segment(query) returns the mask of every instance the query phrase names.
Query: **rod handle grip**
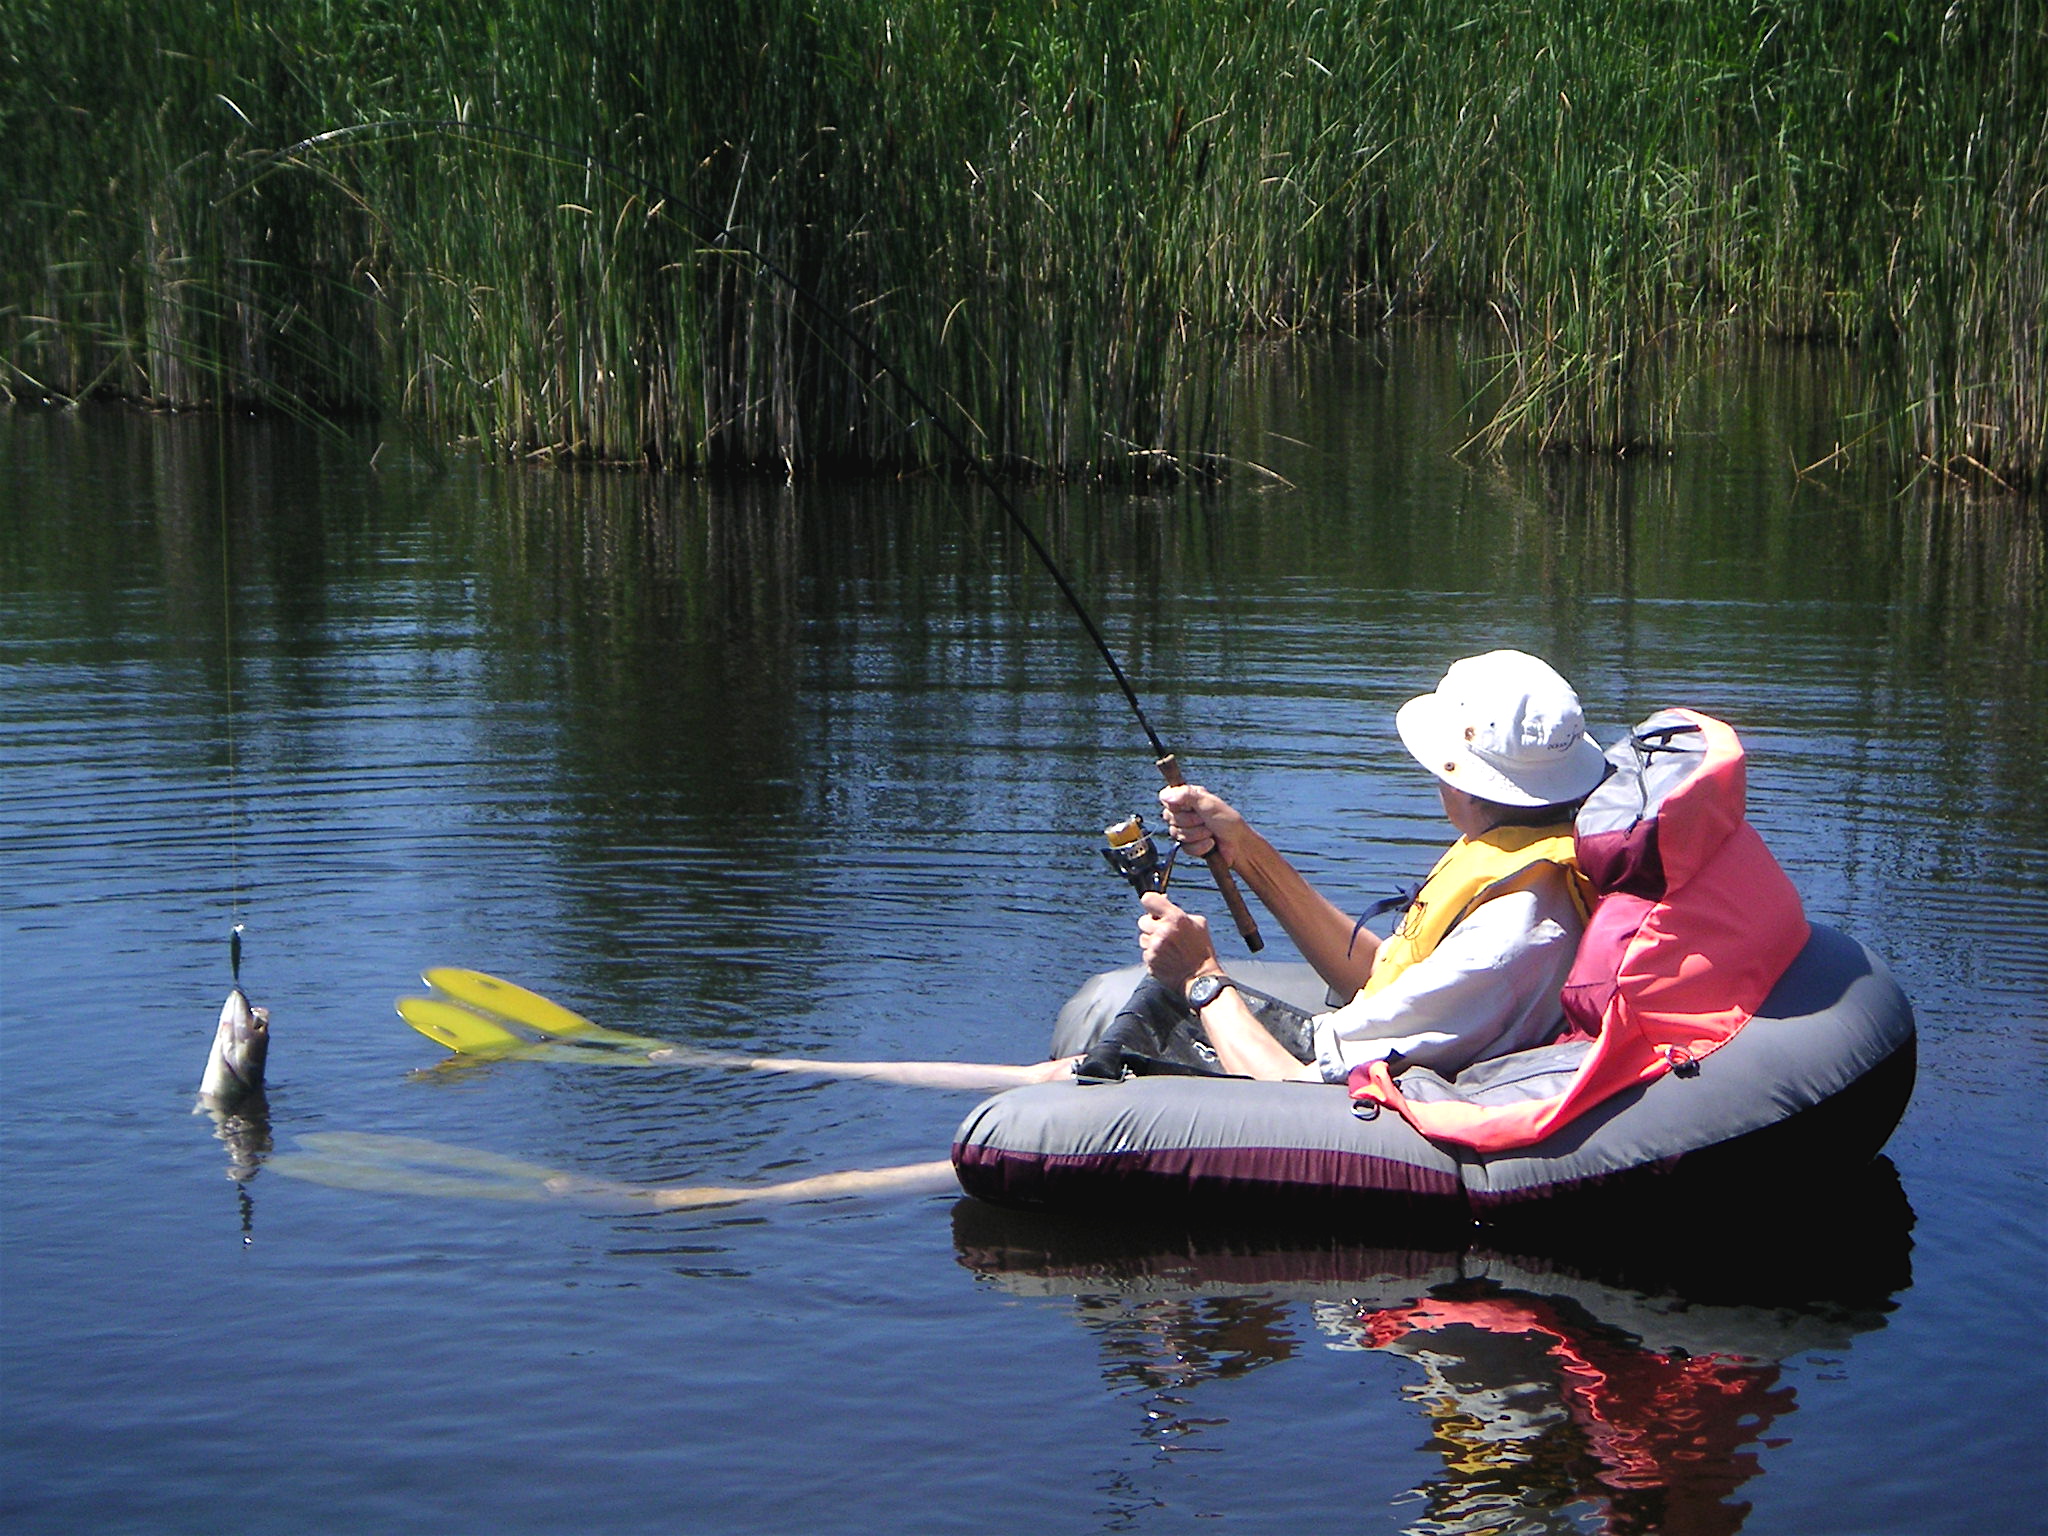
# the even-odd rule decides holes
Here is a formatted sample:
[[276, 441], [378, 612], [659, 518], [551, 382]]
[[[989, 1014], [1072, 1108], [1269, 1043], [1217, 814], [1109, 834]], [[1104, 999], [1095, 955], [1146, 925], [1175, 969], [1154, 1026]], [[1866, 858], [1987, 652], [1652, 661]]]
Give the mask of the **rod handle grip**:
[[[1263, 940], [1254, 918], [1220, 849], [1213, 846], [1204, 858], [1240, 936], [1250, 952], [1257, 953], [1263, 948]], [[1156, 760], [1156, 765], [1167, 787], [1178, 787], [1185, 783], [1175, 754], [1170, 753]]]

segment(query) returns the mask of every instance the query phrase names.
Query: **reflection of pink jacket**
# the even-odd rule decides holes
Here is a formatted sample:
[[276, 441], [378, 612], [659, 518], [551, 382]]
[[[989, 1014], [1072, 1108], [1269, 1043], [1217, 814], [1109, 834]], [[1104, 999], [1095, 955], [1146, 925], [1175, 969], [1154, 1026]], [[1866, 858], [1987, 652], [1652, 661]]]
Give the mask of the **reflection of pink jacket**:
[[[1464, 1300], [1430, 1297], [1413, 1306], [1375, 1310], [1363, 1317], [1363, 1342], [1373, 1348], [1396, 1347], [1413, 1336], [1463, 1325], [1489, 1333], [1540, 1338], [1560, 1369], [1555, 1389], [1579, 1433], [1588, 1464], [1569, 1470], [1579, 1490], [1609, 1501], [1609, 1533], [1657, 1532], [1659, 1536], [1734, 1536], [1747, 1509], [1725, 1501], [1760, 1469], [1753, 1450], [1771, 1421], [1795, 1405], [1776, 1364], [1716, 1356], [1655, 1353], [1619, 1333], [1570, 1322], [1545, 1298], [1510, 1293]], [[1443, 1348], [1457, 1354], [1456, 1342], [1446, 1339]]]
[[1570, 1030], [1595, 1042], [1563, 1093], [1551, 1098], [1485, 1106], [1456, 1101], [1409, 1102], [1382, 1061], [1361, 1066], [1350, 1076], [1352, 1096], [1398, 1110], [1426, 1136], [1486, 1152], [1532, 1145], [1606, 1097], [1710, 1054], [1743, 1027], [1806, 942], [1809, 932], [1797, 892], [1745, 818], [1746, 788], [1743, 750], [1732, 728], [1703, 714], [1678, 708], [1653, 716], [1608, 754], [1616, 770], [1587, 803], [1577, 822], [1578, 867], [1602, 894], [1562, 996]]

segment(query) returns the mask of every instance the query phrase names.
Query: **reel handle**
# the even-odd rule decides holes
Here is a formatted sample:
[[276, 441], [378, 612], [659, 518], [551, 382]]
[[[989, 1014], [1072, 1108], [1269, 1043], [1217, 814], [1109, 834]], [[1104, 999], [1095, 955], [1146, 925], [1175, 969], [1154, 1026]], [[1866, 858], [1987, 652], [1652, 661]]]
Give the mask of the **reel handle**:
[[[1239, 933], [1250, 952], [1257, 953], [1263, 948], [1263, 940], [1252, 914], [1220, 849], [1213, 846], [1204, 858]], [[1156, 760], [1156, 765], [1167, 787], [1179, 787], [1185, 783], [1175, 754], [1170, 753]]]

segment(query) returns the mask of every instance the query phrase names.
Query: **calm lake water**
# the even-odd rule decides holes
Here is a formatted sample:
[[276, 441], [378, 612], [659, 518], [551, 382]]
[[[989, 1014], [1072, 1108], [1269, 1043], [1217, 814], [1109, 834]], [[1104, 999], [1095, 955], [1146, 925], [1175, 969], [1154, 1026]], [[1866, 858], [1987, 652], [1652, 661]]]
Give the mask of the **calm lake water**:
[[[1273, 369], [1245, 398], [1243, 450], [1292, 482], [1161, 496], [1025, 495], [1193, 776], [1228, 793], [1331, 891], [1361, 905], [1421, 872], [1448, 834], [1389, 717], [1457, 656], [1507, 643], [1546, 654], [1577, 682], [1602, 739], [1671, 702], [1727, 717], [1749, 744], [1752, 814], [1810, 906], [1886, 954], [1919, 1009], [1923, 1075], [1906, 1120], [1855, 1208], [1815, 1213], [1813, 1242], [1714, 1231], [1685, 1256], [1414, 1251], [1399, 1232], [1179, 1233], [1030, 1224], [929, 1186], [873, 1198], [656, 1215], [501, 1180], [498, 1200], [307, 1181], [335, 1134], [414, 1137], [596, 1180], [736, 1185], [939, 1158], [973, 1094], [710, 1071], [510, 1061], [455, 1070], [391, 1011], [426, 965], [508, 974], [616, 1027], [722, 1049], [875, 1058], [1031, 1059], [1074, 983], [1131, 957], [1132, 903], [1095, 854], [1100, 828], [1153, 796], [1145, 744], [1077, 626], [985, 499], [933, 484], [725, 486], [486, 466], [405, 441], [120, 412], [0, 414], [0, 799], [8, 870], [0, 962], [5, 1326], [0, 1525], [32, 1532], [1181, 1532], [1986, 1532], [2037, 1528], [2043, 1503], [2044, 1068], [2048, 1047], [2048, 669], [2039, 517], [1808, 478], [1812, 380], [1767, 372], [1720, 381], [1718, 419], [1674, 459], [1626, 467], [1461, 463], [1440, 431], [1456, 386], [1428, 352]], [[224, 1139], [191, 1108], [242, 921], [245, 984], [274, 1017], [267, 1125]]]

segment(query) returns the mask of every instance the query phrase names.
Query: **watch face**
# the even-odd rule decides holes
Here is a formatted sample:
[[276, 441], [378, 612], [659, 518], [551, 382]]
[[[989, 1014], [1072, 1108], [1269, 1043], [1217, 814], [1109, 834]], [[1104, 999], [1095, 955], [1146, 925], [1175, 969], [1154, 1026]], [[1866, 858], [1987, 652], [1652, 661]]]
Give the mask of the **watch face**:
[[1194, 1008], [1199, 1009], [1213, 1001], [1228, 984], [1224, 979], [1212, 976], [1203, 976], [1192, 983], [1188, 991], [1188, 1000]]

